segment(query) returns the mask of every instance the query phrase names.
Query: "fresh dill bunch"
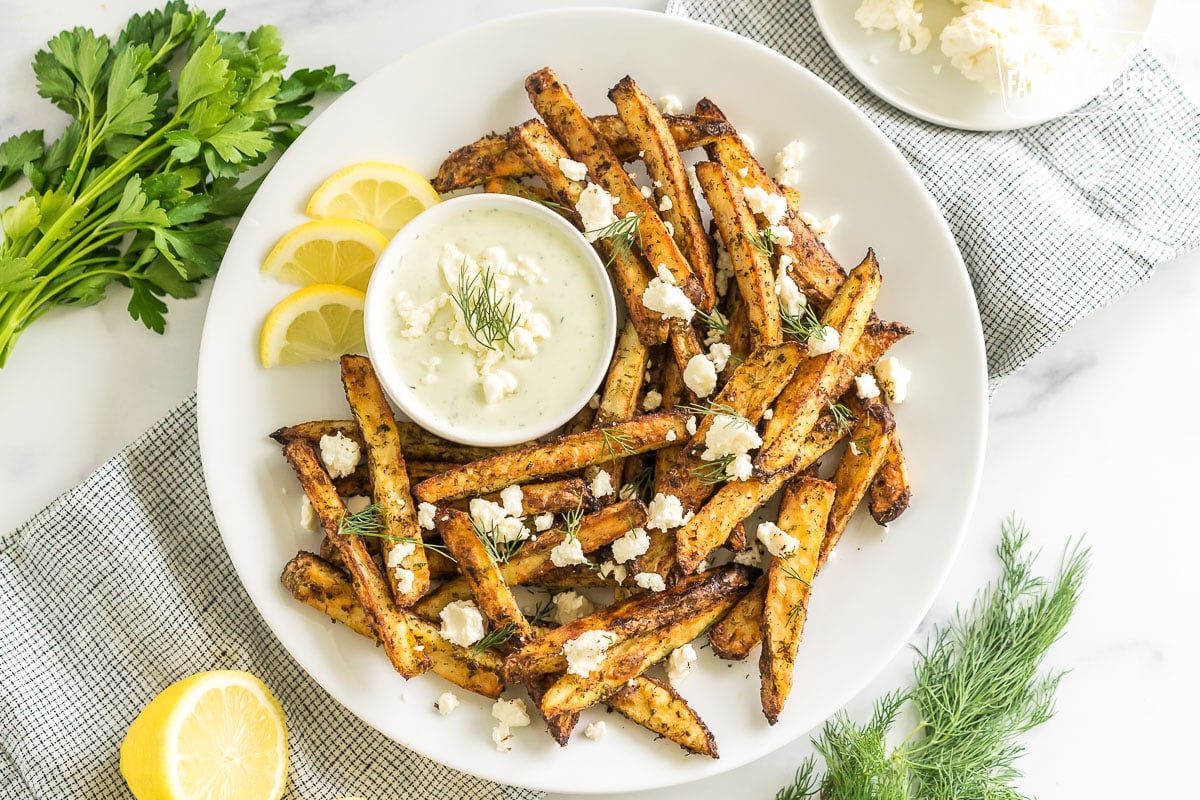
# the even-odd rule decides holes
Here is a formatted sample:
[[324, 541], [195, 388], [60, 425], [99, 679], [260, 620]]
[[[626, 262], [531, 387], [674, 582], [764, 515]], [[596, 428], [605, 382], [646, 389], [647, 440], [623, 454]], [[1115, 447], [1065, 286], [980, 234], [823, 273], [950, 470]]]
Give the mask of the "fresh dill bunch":
[[584, 232], [592, 242], [601, 239], [608, 241], [610, 254], [605, 266], [609, 266], [617, 258], [628, 254], [631, 250], [635, 240], [641, 246], [642, 240], [640, 225], [645, 212], [641, 213], [631, 213], [602, 227]]
[[475, 341], [488, 350], [496, 350], [500, 346], [508, 346], [511, 334], [520, 323], [521, 318], [515, 306], [507, 299], [500, 295], [495, 286], [495, 273], [487, 267], [468, 277], [464, 261], [459, 273], [455, 290], [451, 297], [463, 315], [464, 324], [469, 334]]
[[[997, 551], [1003, 566], [1000, 578], [980, 591], [968, 611], [958, 611], [947, 626], [935, 630], [917, 654], [913, 689], [889, 694], [877, 701], [870, 722], [860, 726], [842, 712], [827, 723], [814, 745], [824, 759], [826, 771], [818, 784], [821, 800], [1022, 800], [1012, 783], [1021, 775], [1014, 764], [1025, 750], [1018, 737], [1049, 719], [1054, 711], [1053, 696], [1064, 673], [1039, 671], [1047, 649], [1060, 637], [1076, 606], [1088, 564], [1088, 551], [1077, 544], [1067, 547], [1052, 582], [1032, 573], [1036, 554], [1027, 553], [1027, 530], [1012, 517], [1002, 525], [1002, 539]], [[803, 800], [817, 793], [813, 767], [806, 761], [793, 783], [778, 792], [776, 800]], [[911, 703], [920, 721], [899, 746], [889, 750], [888, 737], [904, 704]]]
[[794, 776], [791, 784], [780, 789], [776, 795], [776, 800], [806, 800], [817, 795], [820, 790], [819, 778], [816, 773], [816, 759], [810, 756], [801, 763]]
[[775, 250], [775, 245], [778, 239], [773, 231], [769, 228], [765, 228], [754, 233], [745, 235], [746, 240], [755, 248], [768, 257], [774, 256]]
[[783, 332], [788, 335], [803, 343], [813, 339], [824, 342], [827, 338], [826, 327], [816, 315], [811, 306], [805, 305], [802, 311], [796, 314], [790, 314], [781, 310], [780, 315]]
[[472, 645], [470, 649], [471, 654], [476, 656], [483, 652], [483, 651], [507, 642], [516, 632], [516, 625], [512, 622], [508, 622], [502, 627], [488, 633]]

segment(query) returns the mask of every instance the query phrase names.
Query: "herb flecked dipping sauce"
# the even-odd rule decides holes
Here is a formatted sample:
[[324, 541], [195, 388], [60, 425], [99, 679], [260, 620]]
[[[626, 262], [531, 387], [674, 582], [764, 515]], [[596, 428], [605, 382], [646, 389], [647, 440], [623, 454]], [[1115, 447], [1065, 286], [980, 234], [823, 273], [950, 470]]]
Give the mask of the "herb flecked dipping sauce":
[[527, 441], [559, 427], [589, 399], [603, 377], [615, 340], [615, 312], [612, 290], [602, 265], [583, 237], [551, 211], [526, 200], [499, 195], [468, 195], [443, 202], [420, 215], [385, 249], [371, 281], [368, 299], [368, 348], [383, 383], [401, 409], [417, 422], [445, 437], [467, 443], [497, 445]]

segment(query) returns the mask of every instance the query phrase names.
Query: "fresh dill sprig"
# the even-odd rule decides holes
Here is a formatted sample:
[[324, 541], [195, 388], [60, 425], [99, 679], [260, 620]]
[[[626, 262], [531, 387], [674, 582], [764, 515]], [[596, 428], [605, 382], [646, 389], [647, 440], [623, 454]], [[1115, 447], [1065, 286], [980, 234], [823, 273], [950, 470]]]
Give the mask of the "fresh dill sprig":
[[811, 306], [805, 305], [802, 311], [797, 314], [790, 314], [781, 310], [780, 315], [782, 326], [784, 333], [803, 343], [813, 339], [823, 342], [827, 339], [826, 327], [816, 315]]
[[775, 250], [775, 245], [778, 239], [773, 231], [769, 228], [765, 228], [753, 233], [745, 235], [746, 240], [755, 248], [768, 257], [773, 257]]
[[495, 527], [483, 528], [471, 517], [471, 525], [492, 561], [497, 565], [506, 563], [521, 549], [524, 543], [524, 539], [503, 540], [499, 538]]
[[816, 762], [814, 757], [810, 756], [801, 763], [794, 776], [792, 783], [778, 791], [775, 800], [806, 800], [817, 795], [820, 789], [820, 785], [816, 773]]
[[627, 255], [631, 250], [635, 239], [640, 247], [642, 242], [642, 235], [640, 229], [640, 224], [645, 212], [641, 213], [631, 213], [626, 216], [600, 228], [586, 231], [586, 235], [592, 240], [604, 239], [609, 243], [610, 255], [605, 266], [609, 266], [617, 257]]
[[548, 591], [547, 597], [539, 601], [537, 605], [530, 611], [525, 614], [528, 621], [532, 624], [549, 624], [555, 621], [554, 616], [556, 609], [553, 592]]
[[340, 521], [338, 531], [340, 535], [352, 535], [378, 538], [397, 543], [410, 543], [439, 553], [452, 561], [457, 561], [448, 548], [440, 544], [427, 542], [421, 538], [397, 535], [386, 532], [386, 524], [381, 520], [382, 506], [374, 503], [355, 513], [344, 515]]
[[704, 416], [725, 416], [731, 419], [733, 423], [739, 426], [751, 427], [749, 420], [727, 404], [715, 403], [708, 404], [687, 404], [677, 405], [676, 408], [689, 414]]
[[860, 453], [870, 457], [873, 455], [873, 451], [870, 445], [870, 438], [865, 436], [853, 439], [852, 444], [856, 450]]
[[510, 301], [499, 294], [495, 285], [495, 273], [486, 266], [473, 276], [467, 276], [465, 259], [459, 272], [455, 291], [452, 295], [452, 300], [462, 313], [465, 326], [469, 334], [475, 341], [488, 350], [495, 350], [509, 344], [509, 337], [521, 321], [517, 309]]
[[615, 466], [617, 459], [616, 448], [620, 449], [624, 455], [632, 455], [635, 449], [633, 437], [627, 432], [610, 428], [599, 428], [603, 441], [603, 445], [608, 456], [608, 460]]
[[638, 499], [648, 503], [651, 498], [653, 485], [654, 467], [650, 465], [643, 468], [627, 483], [620, 488], [619, 498], [623, 500]]
[[564, 527], [565, 540], [570, 541], [576, 538], [580, 529], [583, 516], [583, 505], [581, 496], [575, 508], [567, 511], [563, 512], [562, 516]]
[[833, 418], [839, 436], [844, 435], [853, 422], [854, 416], [848, 407], [840, 403], [827, 403], [828, 408]]
[[[1088, 564], [1088, 551], [1077, 544], [1067, 547], [1052, 581], [1033, 574], [1034, 555], [1027, 552], [1027, 531], [1011, 517], [1002, 526], [1002, 542], [996, 550], [1003, 566], [1000, 578], [980, 591], [968, 611], [959, 611], [945, 627], [936, 628], [923, 648], [918, 649], [912, 689], [888, 694], [876, 702], [870, 721], [860, 726], [842, 712], [827, 722], [815, 746], [825, 761], [825, 773], [818, 785], [822, 800], [956, 800], [960, 798], [1020, 799], [1013, 784], [1020, 774], [1014, 763], [1025, 751], [1017, 737], [1049, 719], [1053, 713], [1053, 695], [1064, 673], [1040, 671], [1045, 652], [1060, 637], [1076, 606]], [[805, 762], [793, 783], [778, 792], [776, 800], [805, 800], [815, 794], [814, 767]], [[888, 738], [905, 703], [912, 703], [920, 722], [898, 746], [889, 749]]]
[[727, 454], [709, 461], [705, 461], [689, 470], [690, 474], [706, 486], [713, 486], [728, 480], [727, 468], [737, 457], [733, 454]]
[[718, 331], [722, 336], [726, 337], [730, 334], [729, 321], [719, 310], [714, 309], [710, 314], [700, 309], [696, 309], [696, 315], [710, 331], [713, 330]]
[[470, 653], [476, 656], [488, 649], [502, 644], [510, 639], [516, 631], [516, 625], [512, 622], [508, 622], [502, 627], [490, 632], [473, 644], [472, 643]]
[[[802, 577], [796, 569], [789, 564], [781, 563], [781, 569], [786, 579], [798, 582], [805, 587], [811, 588], [811, 583]], [[789, 625], [794, 623], [797, 617], [804, 612], [805, 604], [803, 600], [793, 603], [788, 611], [787, 618]]]

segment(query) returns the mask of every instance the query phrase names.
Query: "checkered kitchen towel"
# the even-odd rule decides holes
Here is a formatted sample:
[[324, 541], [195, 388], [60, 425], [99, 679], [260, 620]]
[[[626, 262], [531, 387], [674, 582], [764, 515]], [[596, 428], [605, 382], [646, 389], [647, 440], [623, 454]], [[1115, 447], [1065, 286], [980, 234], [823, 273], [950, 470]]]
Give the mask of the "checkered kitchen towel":
[[[843, 66], [822, 35], [807, 0], [669, 0], [666, 10], [739, 33], [792, 57], [858, 105], [904, 154], [940, 205], [966, 262], [979, 304], [993, 387], [1087, 314], [1147, 279], [1156, 264], [1173, 259], [1200, 244], [1200, 114], [1150, 53], [1143, 51], [1128, 69], [1139, 79], [1119, 81], [1120, 90], [1096, 99], [1079, 114], [1014, 132], [976, 133], [941, 128], [909, 116], [874, 96]], [[1148, 109], [1148, 113], [1130, 113], [1127, 109]]]
[[219, 537], [200, 470], [194, 396], [84, 481], [21, 527], [0, 539], [0, 798], [7, 800], [114, 800], [132, 797], [118, 773], [118, 747], [130, 722], [149, 699], [172, 682], [203, 669], [246, 669], [261, 677], [278, 696], [286, 712], [291, 734], [291, 784], [286, 797], [298, 800], [329, 800], [350, 795], [387, 800], [533, 800], [542, 794], [484, 782], [432, 762], [388, 740], [345, 710], [299, 668], [264, 624], [238, 580]]

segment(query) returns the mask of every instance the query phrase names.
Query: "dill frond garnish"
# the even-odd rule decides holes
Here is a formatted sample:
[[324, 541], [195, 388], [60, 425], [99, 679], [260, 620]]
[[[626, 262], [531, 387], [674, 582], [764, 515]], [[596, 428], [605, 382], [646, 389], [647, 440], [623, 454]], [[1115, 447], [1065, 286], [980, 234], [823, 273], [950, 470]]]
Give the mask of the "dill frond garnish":
[[491, 631], [472, 645], [470, 651], [472, 655], [478, 655], [485, 650], [502, 644], [510, 639], [516, 631], [516, 626], [514, 622], [509, 622], [499, 629]]
[[495, 284], [495, 273], [487, 266], [474, 275], [469, 277], [464, 268], [460, 268], [455, 291], [450, 297], [463, 314], [464, 324], [470, 336], [483, 347], [489, 350], [496, 350], [500, 346], [509, 346], [509, 336], [522, 320], [514, 305], [497, 291]]
[[746, 240], [755, 248], [768, 257], [773, 257], [775, 250], [775, 245], [778, 239], [773, 231], [769, 228], [765, 228], [754, 233], [745, 235]]
[[642, 241], [640, 228], [640, 224], [645, 213], [632, 213], [600, 228], [584, 232], [592, 240], [604, 239], [609, 243], [610, 255], [605, 266], [609, 266], [617, 257], [627, 255], [631, 250], [635, 241], [641, 246]]
[[839, 436], [846, 434], [855, 417], [848, 407], [840, 403], [828, 403], [827, 406], [833, 418]]
[[824, 342], [827, 338], [826, 326], [822, 323], [810, 306], [806, 305], [799, 314], [790, 314], [781, 310], [780, 314], [783, 332], [804, 344], [812, 338]]

